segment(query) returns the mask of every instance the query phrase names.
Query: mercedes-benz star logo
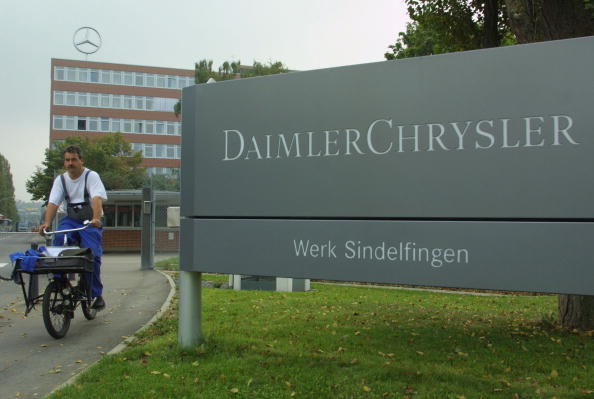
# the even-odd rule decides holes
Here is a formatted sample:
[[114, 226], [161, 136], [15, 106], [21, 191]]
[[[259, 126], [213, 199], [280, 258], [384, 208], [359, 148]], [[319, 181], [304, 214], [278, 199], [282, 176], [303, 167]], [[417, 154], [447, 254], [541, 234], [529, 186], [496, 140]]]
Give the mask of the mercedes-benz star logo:
[[80, 52], [86, 54], [92, 54], [98, 51], [101, 46], [102, 42], [101, 36], [97, 30], [91, 27], [81, 27], [75, 31], [73, 38], [73, 44], [76, 49]]

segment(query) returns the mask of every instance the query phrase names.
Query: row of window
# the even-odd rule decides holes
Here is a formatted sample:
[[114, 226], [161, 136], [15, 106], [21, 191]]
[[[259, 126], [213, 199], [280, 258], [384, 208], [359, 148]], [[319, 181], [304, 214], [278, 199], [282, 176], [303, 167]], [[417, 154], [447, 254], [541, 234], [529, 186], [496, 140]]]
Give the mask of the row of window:
[[169, 121], [142, 120], [111, 118], [55, 115], [53, 118], [53, 129], [60, 130], [74, 130], [85, 131], [108, 132], [116, 132], [146, 134], [171, 135], [179, 136], [181, 133], [181, 123]]
[[[103, 204], [104, 218], [104, 227], [142, 227], [142, 219], [141, 206], [137, 204], [125, 203], [118, 203], [114, 204]], [[156, 203], [155, 224], [156, 227], [167, 227], [167, 204]]]
[[[152, 144], [140, 143], [130, 143], [134, 152], [141, 151], [143, 158], [181, 159], [181, 146], [177, 145]], [[156, 175], [179, 176], [179, 168], [157, 167], [147, 167], [146, 170], [149, 175]], [[66, 142], [65, 140], [57, 139], [52, 141], [53, 147], [58, 144]]]
[[129, 72], [110, 70], [56, 66], [54, 70], [54, 79], [58, 81], [65, 81], [119, 85], [157, 88], [180, 89], [194, 84], [194, 78], [185, 76], [155, 74], [136, 72]]
[[176, 159], [181, 159], [181, 146], [172, 144], [160, 144], [138, 143], [131, 143], [132, 148], [134, 152], [141, 151], [143, 158], [153, 158]]
[[120, 109], [154, 111], [173, 112], [174, 106], [179, 100], [175, 98], [168, 98], [150, 97], [95, 93], [60, 91], [54, 91], [54, 105], [78, 106]]

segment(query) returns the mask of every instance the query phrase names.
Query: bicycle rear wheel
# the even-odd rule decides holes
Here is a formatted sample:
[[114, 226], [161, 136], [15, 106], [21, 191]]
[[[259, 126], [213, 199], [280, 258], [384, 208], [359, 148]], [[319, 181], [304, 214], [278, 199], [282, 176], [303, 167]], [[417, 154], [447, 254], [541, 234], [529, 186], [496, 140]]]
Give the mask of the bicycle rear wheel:
[[72, 312], [71, 307], [70, 298], [66, 295], [63, 292], [63, 284], [56, 280], [49, 283], [44, 293], [42, 307], [43, 320], [47, 331], [53, 338], [58, 339], [63, 338], [66, 334], [70, 326]]

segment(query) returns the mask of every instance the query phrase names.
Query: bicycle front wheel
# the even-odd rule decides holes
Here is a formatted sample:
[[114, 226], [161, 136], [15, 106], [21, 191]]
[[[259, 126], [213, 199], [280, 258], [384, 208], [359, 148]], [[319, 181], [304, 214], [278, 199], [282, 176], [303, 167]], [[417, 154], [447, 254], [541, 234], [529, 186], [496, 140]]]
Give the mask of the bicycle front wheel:
[[63, 291], [63, 284], [55, 280], [49, 283], [44, 293], [42, 307], [43, 320], [47, 331], [53, 338], [58, 339], [63, 338], [66, 334], [70, 326], [71, 318], [71, 306], [70, 299]]
[[92, 308], [91, 305], [92, 305], [91, 301], [85, 300], [81, 301], [81, 306], [84, 317], [88, 320], [92, 320], [95, 319], [97, 313], [97, 309]]
[[81, 294], [83, 297], [81, 300], [81, 308], [84, 316], [87, 320], [91, 320], [95, 319], [97, 313], [97, 309], [92, 309], [91, 291], [91, 287], [89, 287], [88, 281], [85, 275], [81, 273], [80, 279], [79, 286], [82, 290]]

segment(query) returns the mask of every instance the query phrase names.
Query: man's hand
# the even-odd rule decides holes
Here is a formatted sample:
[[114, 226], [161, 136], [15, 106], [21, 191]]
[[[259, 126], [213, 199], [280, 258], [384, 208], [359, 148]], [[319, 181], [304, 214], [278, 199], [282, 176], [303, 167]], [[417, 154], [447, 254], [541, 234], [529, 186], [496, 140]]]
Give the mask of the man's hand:
[[38, 230], [39, 235], [44, 236], [45, 236], [44, 231], [44, 230], [48, 228], [48, 224], [44, 223], [39, 226], [39, 232]]
[[99, 228], [103, 227], [101, 222], [100, 219], [96, 218], [93, 218], [91, 221], [91, 223], [94, 227]]
[[46, 229], [50, 228], [58, 209], [58, 205], [48, 202], [44, 218], [44, 223], [41, 224], [39, 228], [39, 233], [42, 237], [46, 235], [42, 232]]

